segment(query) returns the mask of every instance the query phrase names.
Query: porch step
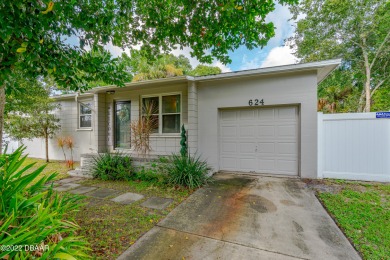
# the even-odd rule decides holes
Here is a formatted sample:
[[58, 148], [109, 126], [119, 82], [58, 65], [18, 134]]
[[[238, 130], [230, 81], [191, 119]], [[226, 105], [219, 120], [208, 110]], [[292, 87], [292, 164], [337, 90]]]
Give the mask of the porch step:
[[90, 170], [81, 168], [77, 168], [74, 170], [72, 170], [68, 172], [69, 175], [74, 176], [86, 178], [93, 178], [92, 173]]

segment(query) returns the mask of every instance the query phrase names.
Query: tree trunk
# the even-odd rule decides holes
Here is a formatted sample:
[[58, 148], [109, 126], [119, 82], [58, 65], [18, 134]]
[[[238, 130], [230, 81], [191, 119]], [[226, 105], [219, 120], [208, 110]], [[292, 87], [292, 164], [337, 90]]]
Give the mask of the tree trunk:
[[46, 162], [49, 162], [49, 157], [48, 144], [48, 140], [49, 142], [48, 137], [48, 136], [49, 135], [45, 134], [45, 144], [46, 158]]
[[363, 112], [365, 105], [363, 103], [365, 95], [365, 90], [363, 89], [359, 99], [357, 112]]
[[[371, 67], [369, 62], [368, 55], [365, 49], [363, 47], [362, 49], [364, 61], [365, 70], [366, 78], [364, 87], [365, 91], [365, 105], [363, 113], [364, 112], [370, 112], [371, 108]], [[365, 39], [363, 39], [363, 44], [365, 47]]]
[[364, 112], [370, 112], [371, 108], [371, 88], [370, 71], [366, 69], [366, 75], [365, 90], [365, 105]]
[[6, 99], [5, 92], [5, 84], [2, 84], [0, 87], [0, 154], [2, 154], [3, 150], [3, 131], [4, 121], [5, 103]]

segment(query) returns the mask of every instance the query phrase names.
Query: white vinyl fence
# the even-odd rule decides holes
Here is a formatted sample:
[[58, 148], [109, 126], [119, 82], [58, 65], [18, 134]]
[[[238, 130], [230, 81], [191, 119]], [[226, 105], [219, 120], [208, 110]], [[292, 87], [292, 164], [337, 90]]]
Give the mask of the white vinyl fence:
[[333, 178], [355, 180], [390, 182], [390, 118], [376, 118], [376, 113], [330, 114], [326, 114], [318, 113], [318, 178]]

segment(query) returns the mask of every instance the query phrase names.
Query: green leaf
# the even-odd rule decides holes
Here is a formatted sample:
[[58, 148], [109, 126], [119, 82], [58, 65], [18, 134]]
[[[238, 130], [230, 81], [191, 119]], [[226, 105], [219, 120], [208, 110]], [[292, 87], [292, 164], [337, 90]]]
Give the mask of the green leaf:
[[22, 53], [26, 51], [26, 48], [21, 47], [16, 50], [18, 54], [19, 53]]
[[77, 259], [72, 256], [68, 254], [64, 253], [58, 253], [54, 255], [54, 258], [69, 260], [75, 260]]

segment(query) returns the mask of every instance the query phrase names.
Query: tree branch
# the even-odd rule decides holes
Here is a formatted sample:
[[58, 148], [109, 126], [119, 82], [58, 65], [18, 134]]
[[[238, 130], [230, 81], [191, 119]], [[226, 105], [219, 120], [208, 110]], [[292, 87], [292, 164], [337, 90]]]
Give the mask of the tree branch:
[[371, 96], [370, 94], [371, 98], [372, 98], [377, 89], [388, 79], [383, 79], [385, 80], [381, 80], [374, 88], [371, 92]]
[[385, 42], [386, 44], [388, 38], [390, 38], [390, 31], [389, 31], [386, 36], [382, 43], [381, 44], [376, 52], [374, 59], [373, 59], [371, 64], [370, 66], [370, 70], [371, 70], [377, 59], [381, 50], [385, 45]]

